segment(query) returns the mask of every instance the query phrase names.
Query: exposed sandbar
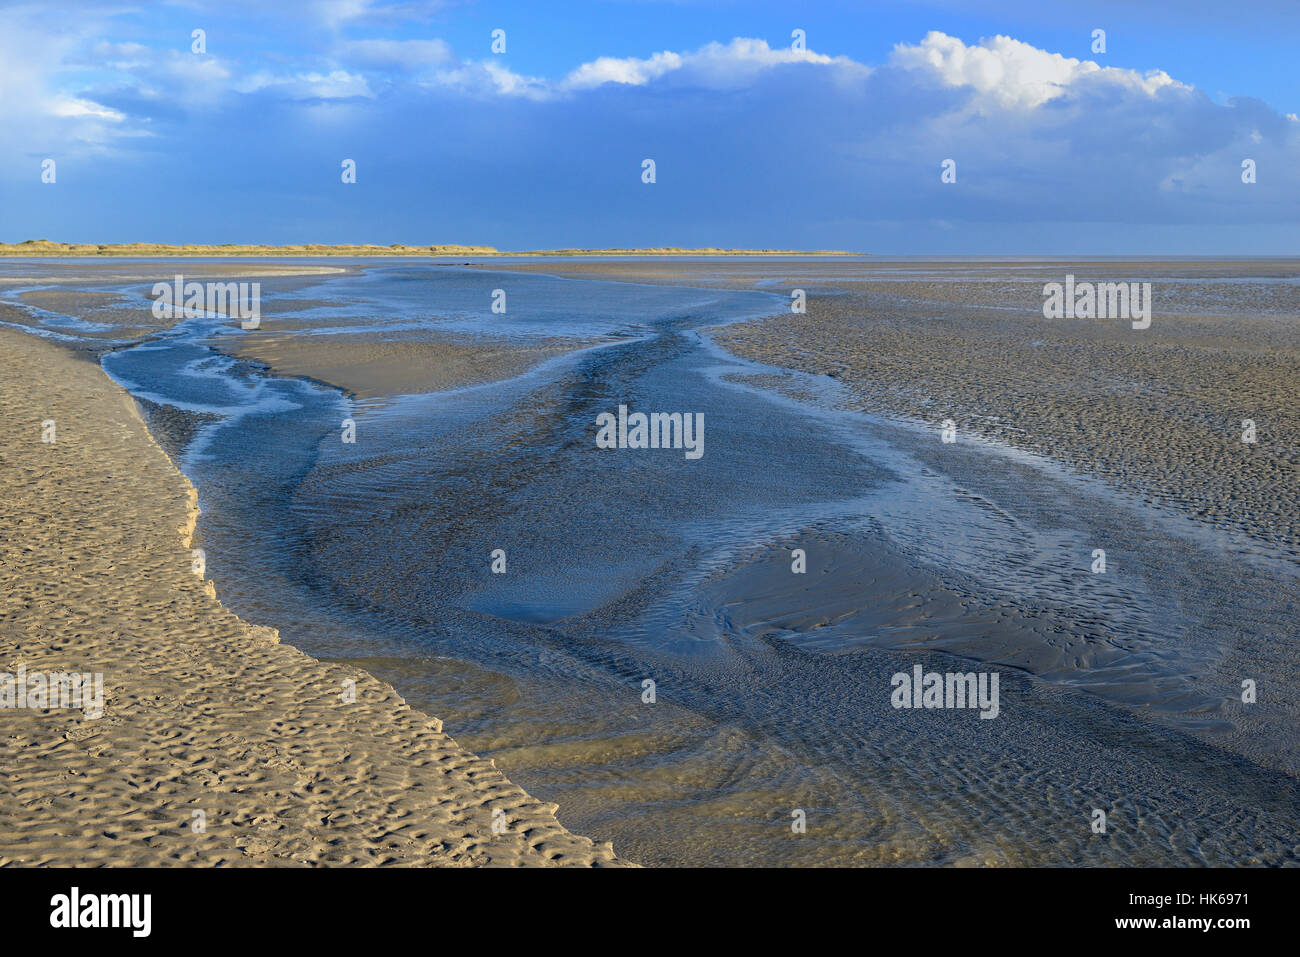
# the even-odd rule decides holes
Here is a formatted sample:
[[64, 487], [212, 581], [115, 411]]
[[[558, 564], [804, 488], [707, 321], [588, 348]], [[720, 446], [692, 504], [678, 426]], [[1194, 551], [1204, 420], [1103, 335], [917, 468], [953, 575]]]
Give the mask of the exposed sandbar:
[[306, 332], [278, 331], [284, 325], [276, 322], [272, 328], [251, 332], [222, 348], [234, 356], [266, 364], [276, 375], [304, 377], [327, 383], [360, 398], [434, 392], [504, 379], [523, 374], [541, 362], [577, 348], [581, 343], [550, 339], [526, 344], [459, 334], [413, 335], [312, 335]]
[[[535, 800], [442, 732], [439, 721], [409, 708], [393, 688], [355, 667], [319, 661], [279, 642], [274, 629], [246, 624], [219, 604], [213, 582], [194, 575], [189, 544], [197, 516], [194, 490], [149, 436], [131, 399], [96, 367], [50, 343], [0, 329], [0, 407], [9, 426], [0, 432], [0, 520], [0, 671], [102, 673], [104, 715], [94, 719], [79, 709], [0, 708], [0, 864], [89, 865], [528, 865], [617, 863], [611, 848], [567, 832], [555, 819], [552, 806]], [[53, 421], [55, 442], [42, 442], [42, 422]], [[505, 822], [504, 833], [494, 833], [494, 817]], [[355, 682], [355, 703], [344, 700]]]

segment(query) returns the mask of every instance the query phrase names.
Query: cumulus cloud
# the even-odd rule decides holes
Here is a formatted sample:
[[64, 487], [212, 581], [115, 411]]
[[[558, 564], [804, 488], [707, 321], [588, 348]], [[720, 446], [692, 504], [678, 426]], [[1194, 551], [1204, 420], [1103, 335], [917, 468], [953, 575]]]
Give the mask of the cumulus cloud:
[[682, 68], [683, 59], [681, 55], [670, 51], [665, 51], [644, 59], [631, 57], [625, 58], [603, 57], [581, 65], [570, 73], [562, 85], [571, 89], [588, 89], [607, 83], [616, 83], [639, 86], [659, 77], [670, 71]]
[[891, 61], [896, 66], [928, 73], [948, 87], [970, 87], [986, 101], [1008, 109], [1032, 109], [1090, 83], [1102, 83], [1154, 96], [1166, 87], [1190, 92], [1190, 87], [1176, 81], [1161, 70], [1143, 74], [1133, 70], [1101, 66], [1095, 62], [1065, 57], [1000, 34], [972, 46], [942, 32], [930, 31], [918, 45], [901, 43], [895, 46]]

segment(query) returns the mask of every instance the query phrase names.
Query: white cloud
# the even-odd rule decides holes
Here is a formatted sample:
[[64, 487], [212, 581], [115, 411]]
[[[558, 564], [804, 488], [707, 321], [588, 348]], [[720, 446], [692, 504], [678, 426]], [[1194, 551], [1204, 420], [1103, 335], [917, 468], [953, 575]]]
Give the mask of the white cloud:
[[516, 73], [494, 61], [479, 62], [465, 62], [453, 68], [435, 71], [430, 80], [432, 85], [448, 88], [467, 95], [491, 94], [526, 98], [535, 100], [546, 99], [552, 95], [552, 88], [544, 79]]
[[844, 57], [831, 57], [806, 50], [772, 49], [762, 39], [736, 38], [726, 44], [714, 42], [690, 52], [663, 51], [646, 57], [601, 57], [576, 67], [558, 81], [515, 73], [495, 60], [461, 62], [455, 66], [435, 71], [429, 77], [430, 82], [468, 94], [492, 94], [541, 100], [567, 94], [577, 94], [607, 85], [642, 87], [671, 77], [687, 84], [714, 89], [735, 88], [753, 83], [761, 73], [775, 67], [792, 64], [810, 64], [848, 71], [861, 76], [869, 75], [869, 68]]
[[679, 69], [683, 61], [681, 55], [670, 51], [665, 51], [644, 59], [603, 57], [581, 65], [570, 73], [563, 82], [564, 86], [571, 89], [588, 89], [607, 83], [618, 83], [632, 85], [642, 85], [672, 70]]
[[1160, 70], [1143, 74], [1133, 70], [1101, 66], [1095, 62], [1065, 57], [1002, 35], [984, 39], [977, 45], [967, 45], [959, 39], [933, 30], [918, 45], [896, 44], [891, 60], [894, 65], [930, 73], [946, 86], [974, 88], [984, 102], [1010, 109], [1031, 109], [1063, 95], [1071, 88], [1087, 82], [1108, 83], [1152, 96], [1167, 87], [1187, 91], [1192, 88], [1177, 82]]
[[342, 99], [354, 97], [374, 97], [364, 75], [335, 70], [328, 73], [311, 72], [288, 75], [277, 75], [262, 71], [236, 83], [235, 88], [239, 93], [251, 93], [266, 90], [274, 90], [294, 100], [319, 99]]
[[795, 50], [787, 47], [771, 48], [765, 40], [736, 37], [727, 44], [712, 42], [692, 52], [680, 53], [664, 51], [645, 58], [622, 58], [602, 57], [581, 65], [572, 71], [560, 82], [559, 87], [568, 90], [586, 90], [610, 83], [641, 86], [671, 74], [680, 74], [685, 81], [707, 87], [722, 88], [741, 86], [753, 82], [759, 74], [774, 67], [800, 63], [848, 69], [866, 75], [868, 68], [845, 57], [831, 57], [808, 50]]
[[577, 94], [607, 85], [641, 87], [669, 78], [704, 88], [720, 89], [741, 87], [753, 83], [760, 74], [775, 67], [792, 64], [809, 64], [833, 68], [859, 76], [869, 75], [870, 69], [845, 57], [831, 57], [806, 50], [772, 49], [762, 39], [736, 38], [726, 44], [714, 42], [690, 52], [663, 51], [646, 57], [601, 57], [576, 67], [558, 81], [515, 73], [495, 60], [462, 62], [453, 67], [434, 71], [428, 79], [431, 83], [469, 94], [492, 94], [541, 100], [567, 94]]
[[5, 132], [0, 138], [0, 160], [15, 175], [27, 175], [27, 163], [33, 154], [65, 156], [86, 152], [103, 152], [124, 136], [132, 135], [124, 114], [80, 90], [79, 73], [84, 67], [82, 55], [102, 34], [102, 19], [92, 13], [61, 19], [57, 30], [52, 29], [49, 9], [34, 5], [0, 6], [0, 126]]
[[61, 95], [54, 98], [50, 107], [51, 114], [58, 117], [92, 117], [113, 122], [120, 122], [125, 119], [125, 115], [118, 111], [85, 99]]

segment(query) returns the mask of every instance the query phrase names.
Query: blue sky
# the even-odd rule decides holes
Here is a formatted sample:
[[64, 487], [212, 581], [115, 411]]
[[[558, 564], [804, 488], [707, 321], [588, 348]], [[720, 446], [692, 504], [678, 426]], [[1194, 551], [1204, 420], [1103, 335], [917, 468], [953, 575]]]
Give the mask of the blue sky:
[[[67, 241], [481, 243], [504, 249], [643, 245], [838, 248], [885, 254], [1300, 254], [1300, 4], [1294, 0], [1028, 2], [1024, 0], [763, 3], [624, 0], [512, 3], [405, 0], [179, 0], [168, 4], [0, 2], [0, 241], [47, 238]], [[356, 160], [357, 182], [341, 182], [342, 160]], [[656, 161], [656, 183], [641, 182], [645, 158]], [[491, 52], [494, 29], [505, 30], [505, 54]], [[945, 159], [956, 162], [956, 182], [940, 182]], [[1241, 182], [1245, 159], [1254, 160], [1257, 182]], [[1094, 29], [1106, 31], [1106, 52], [1092, 51]], [[205, 30], [206, 51], [192, 52], [194, 29]], [[46, 159], [55, 160], [55, 183], [40, 179]], [[792, 49], [794, 29], [804, 30], [807, 49]]]

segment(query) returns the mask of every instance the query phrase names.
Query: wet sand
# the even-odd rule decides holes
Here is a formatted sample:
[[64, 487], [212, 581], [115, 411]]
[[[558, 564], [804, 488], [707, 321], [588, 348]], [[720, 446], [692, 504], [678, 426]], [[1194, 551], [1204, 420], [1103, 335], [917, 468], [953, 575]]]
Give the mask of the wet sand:
[[[0, 265], [0, 292], [8, 301], [0, 301], [0, 325], [38, 332], [72, 350], [95, 358], [112, 349], [169, 332], [176, 320], [153, 316], [152, 287], [157, 282], [172, 282], [178, 272], [197, 281], [249, 280], [282, 294], [310, 285], [328, 276], [348, 273], [353, 267], [307, 263], [207, 262], [143, 260], [134, 262], [5, 262]], [[126, 290], [100, 291], [98, 285], [123, 285]]]
[[335, 386], [354, 397], [367, 398], [443, 391], [518, 376], [549, 359], [579, 347], [584, 343], [545, 341], [528, 344], [455, 334], [431, 335], [313, 335], [278, 331], [282, 323], [267, 323], [264, 331], [253, 331], [229, 347], [229, 354], [262, 364], [277, 375], [302, 377]]
[[[1243, 534], [1275, 545], [1292, 558], [1300, 558], [1300, 319], [1157, 315], [1149, 330], [1135, 331], [1125, 322], [1045, 319], [1030, 315], [983, 311], [952, 301], [887, 304], [867, 293], [841, 289], [839, 295], [814, 295], [806, 316], [780, 316], [748, 328], [720, 332], [717, 341], [737, 354], [805, 372], [828, 375], [846, 384], [856, 408], [905, 416], [928, 423], [938, 435], [942, 421], [953, 420], [960, 440], [972, 436], [1043, 455], [1229, 534]], [[1255, 422], [1255, 443], [1242, 442], [1244, 420]]]
[[[0, 516], [7, 531], [0, 541], [0, 671], [102, 673], [104, 692], [103, 716], [61, 708], [0, 709], [0, 865], [584, 865], [617, 863], [610, 848], [569, 833], [554, 820], [554, 807], [532, 799], [491, 764], [460, 748], [433, 718], [411, 709], [393, 688], [356, 667], [316, 660], [280, 642], [274, 630], [246, 624], [218, 603], [213, 583], [194, 574], [189, 541], [197, 518], [194, 490], [148, 435], [131, 399], [93, 364], [55, 345], [9, 330], [0, 330], [0, 407], [9, 426], [0, 435]], [[42, 442], [42, 422], [55, 421], [54, 443]]]
[[[672, 265], [595, 263], [511, 267], [575, 276], [644, 282], [685, 281], [739, 288], [806, 289], [808, 309], [718, 331], [715, 341], [740, 356], [787, 369], [834, 378], [847, 387], [857, 410], [897, 415], [928, 423], [938, 435], [942, 421], [952, 419], [961, 438], [978, 437], [1052, 458], [1224, 531], [1257, 537], [1300, 559], [1300, 286], [1291, 286], [1292, 295], [1244, 301], [1230, 284], [1206, 285], [1204, 305], [1155, 282], [1155, 315], [1150, 329], [1134, 331], [1125, 320], [1043, 319], [1041, 285], [1074, 273], [1078, 280], [1132, 280], [1169, 275], [1192, 279], [1224, 273], [1300, 278], [1300, 262], [1286, 260], [1244, 263], [981, 263], [926, 264], [941, 281], [899, 279], [896, 263], [776, 262], [758, 267], [726, 263]], [[1241, 441], [1246, 418], [1256, 422], [1256, 443]], [[962, 281], [978, 266], [998, 281]], [[1220, 309], [1222, 301], [1234, 305], [1236, 314]]]

